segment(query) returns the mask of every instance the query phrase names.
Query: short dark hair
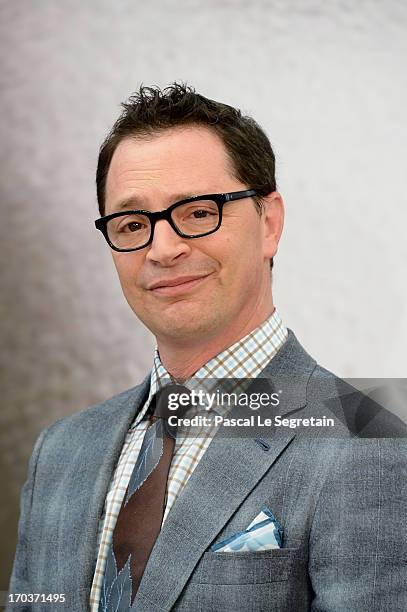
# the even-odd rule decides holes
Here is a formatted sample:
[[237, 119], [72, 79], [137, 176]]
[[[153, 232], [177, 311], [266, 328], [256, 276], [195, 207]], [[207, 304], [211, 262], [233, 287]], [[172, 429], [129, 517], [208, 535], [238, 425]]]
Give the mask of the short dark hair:
[[[122, 112], [102, 144], [99, 153], [96, 176], [97, 199], [101, 217], [105, 214], [105, 196], [107, 175], [114, 152], [120, 142], [127, 137], [149, 137], [171, 128], [189, 125], [205, 126], [214, 131], [221, 139], [231, 161], [232, 170], [236, 178], [251, 188], [256, 190], [259, 195], [254, 198], [258, 213], [262, 214], [262, 197], [276, 190], [275, 169], [275, 156], [269, 140], [266, 134], [253, 118], [242, 114], [240, 110], [226, 104], [209, 99], [196, 92], [194, 88], [185, 84], [175, 82], [165, 88], [141, 86], [122, 106]], [[269, 266], [273, 268], [273, 258]]]

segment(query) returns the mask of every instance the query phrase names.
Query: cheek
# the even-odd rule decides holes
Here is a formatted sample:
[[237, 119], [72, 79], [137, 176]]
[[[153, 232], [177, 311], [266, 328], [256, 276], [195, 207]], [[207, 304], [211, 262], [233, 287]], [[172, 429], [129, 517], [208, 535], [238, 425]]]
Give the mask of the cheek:
[[233, 237], [225, 236], [213, 250], [213, 257], [218, 259], [224, 274], [232, 283], [251, 282], [262, 267], [261, 246], [261, 237], [258, 233], [245, 231], [236, 233]]
[[120, 253], [114, 252], [113, 258], [117, 273], [122, 287], [135, 289], [137, 276], [140, 265], [138, 258], [129, 253]]

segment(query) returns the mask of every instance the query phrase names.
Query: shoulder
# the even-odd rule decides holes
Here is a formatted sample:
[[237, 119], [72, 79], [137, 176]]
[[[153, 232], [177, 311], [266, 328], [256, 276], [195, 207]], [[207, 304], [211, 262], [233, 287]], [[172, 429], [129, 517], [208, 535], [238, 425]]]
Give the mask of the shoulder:
[[309, 379], [307, 394], [307, 400], [311, 406], [319, 403], [335, 414], [350, 433], [360, 438], [407, 438], [407, 425], [395, 412], [391, 402], [391, 393], [386, 395], [384, 381], [372, 379], [365, 382], [365, 386], [362, 390], [356, 387], [357, 380], [343, 379], [317, 363]]
[[37, 441], [36, 446], [43, 443], [45, 439], [59, 441], [63, 439], [68, 441], [79, 437], [83, 439], [88, 435], [95, 435], [110, 424], [127, 417], [132, 419], [140, 407], [144, 398], [148, 392], [149, 386], [150, 374], [148, 374], [140, 384], [125, 390], [99, 403], [90, 406], [71, 415], [59, 419], [50, 425], [41, 432]]

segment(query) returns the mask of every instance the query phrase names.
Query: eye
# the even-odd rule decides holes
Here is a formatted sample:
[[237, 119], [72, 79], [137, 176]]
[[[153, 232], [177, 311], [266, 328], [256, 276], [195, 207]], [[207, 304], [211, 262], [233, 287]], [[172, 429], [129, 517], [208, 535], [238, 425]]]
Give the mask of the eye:
[[210, 200], [203, 200], [198, 202], [188, 202], [174, 209], [173, 214], [173, 219], [178, 225], [181, 230], [188, 234], [193, 234], [202, 231], [208, 231], [214, 228], [218, 222], [219, 216], [219, 212], [216, 203]]
[[129, 230], [129, 232], [134, 232], [144, 228], [142, 224], [138, 222], [133, 221], [123, 225], [121, 229], [120, 227], [120, 231], [124, 232], [127, 230]]
[[146, 229], [148, 226], [148, 221], [144, 218], [140, 216], [134, 216], [132, 217], [127, 217], [121, 220], [121, 222], [117, 224], [116, 231], [118, 233], [134, 233]]
[[204, 209], [197, 209], [192, 212], [192, 216], [195, 218], [199, 219], [200, 218], [205, 218], [214, 214], [215, 214], [213, 211]]

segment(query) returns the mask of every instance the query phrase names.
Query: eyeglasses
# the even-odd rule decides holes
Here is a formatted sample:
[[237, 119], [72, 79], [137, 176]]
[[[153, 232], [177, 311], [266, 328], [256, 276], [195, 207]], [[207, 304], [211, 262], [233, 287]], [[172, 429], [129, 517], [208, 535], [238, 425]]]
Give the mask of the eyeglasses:
[[161, 219], [165, 219], [180, 237], [191, 239], [208, 235], [218, 230], [222, 222], [222, 214], [225, 203], [258, 195], [254, 189], [218, 194], [200, 195], [179, 201], [171, 205], [165, 210], [154, 212], [143, 210], [129, 210], [122, 212], [117, 212], [100, 218], [94, 221], [96, 228], [101, 231], [110, 247], [116, 251], [127, 252], [141, 249], [149, 245], [153, 240], [155, 224]]

